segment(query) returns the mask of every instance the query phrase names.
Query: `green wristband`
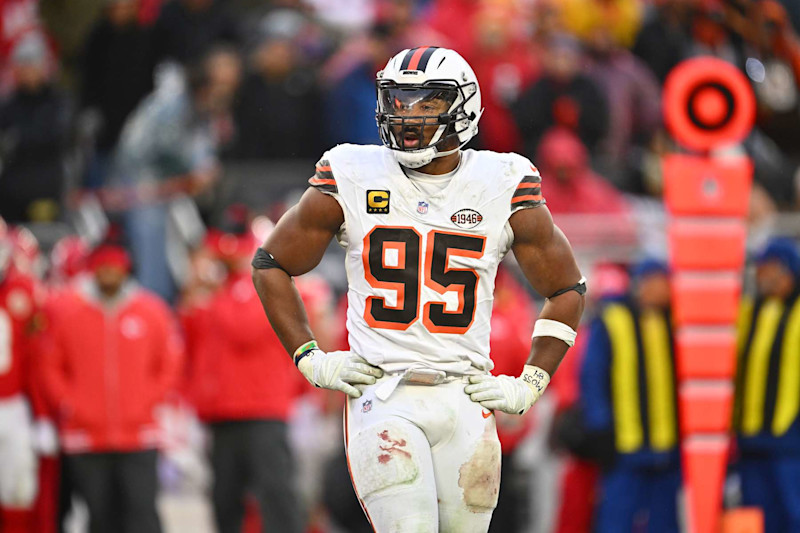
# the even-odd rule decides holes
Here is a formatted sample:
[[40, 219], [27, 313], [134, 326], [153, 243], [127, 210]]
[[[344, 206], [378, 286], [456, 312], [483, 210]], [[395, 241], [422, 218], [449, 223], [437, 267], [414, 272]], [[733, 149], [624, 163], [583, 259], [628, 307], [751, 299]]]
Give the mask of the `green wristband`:
[[315, 340], [312, 340], [300, 346], [294, 353], [293, 358], [295, 365], [297, 366], [300, 360], [304, 357], [310, 354], [313, 350], [317, 350], [318, 346]]

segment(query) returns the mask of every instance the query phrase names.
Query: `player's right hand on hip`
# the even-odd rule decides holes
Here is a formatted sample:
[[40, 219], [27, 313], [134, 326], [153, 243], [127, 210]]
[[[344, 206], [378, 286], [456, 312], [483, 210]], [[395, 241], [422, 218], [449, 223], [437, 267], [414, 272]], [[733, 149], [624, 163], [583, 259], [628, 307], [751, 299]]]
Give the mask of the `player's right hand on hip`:
[[373, 385], [377, 379], [383, 376], [383, 371], [379, 368], [371, 365], [365, 360], [349, 351], [336, 351], [327, 353], [317, 349], [299, 361], [298, 368], [307, 380], [313, 385], [318, 387], [341, 391], [351, 397], [357, 398], [363, 393], [353, 385]]

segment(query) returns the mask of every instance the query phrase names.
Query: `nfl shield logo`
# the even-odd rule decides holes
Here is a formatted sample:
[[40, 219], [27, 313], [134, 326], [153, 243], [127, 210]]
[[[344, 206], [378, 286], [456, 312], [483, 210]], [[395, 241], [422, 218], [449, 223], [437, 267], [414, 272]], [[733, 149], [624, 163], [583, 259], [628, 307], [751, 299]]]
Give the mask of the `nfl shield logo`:
[[429, 204], [423, 201], [419, 201], [418, 204], [417, 208], [417, 212], [420, 214], [426, 214], [428, 211]]
[[371, 411], [372, 405], [372, 400], [365, 400], [362, 404], [362, 413], [367, 413]]

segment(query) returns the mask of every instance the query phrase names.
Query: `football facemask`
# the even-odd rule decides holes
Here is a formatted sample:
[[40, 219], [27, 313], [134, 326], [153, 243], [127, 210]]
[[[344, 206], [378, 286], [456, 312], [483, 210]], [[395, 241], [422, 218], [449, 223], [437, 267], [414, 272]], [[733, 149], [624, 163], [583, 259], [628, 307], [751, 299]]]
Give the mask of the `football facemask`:
[[[428, 82], [424, 84], [398, 84], [392, 81], [379, 80], [377, 84], [378, 94], [378, 106], [376, 117], [382, 140], [387, 147], [400, 152], [418, 152], [423, 150], [432, 152], [430, 159], [436, 156], [447, 155], [445, 151], [456, 150], [460, 147], [459, 136], [470, 123], [463, 120], [468, 118], [464, 108], [465, 102], [475, 94], [465, 95], [464, 87], [445, 82]], [[456, 128], [461, 120], [462, 129]]]

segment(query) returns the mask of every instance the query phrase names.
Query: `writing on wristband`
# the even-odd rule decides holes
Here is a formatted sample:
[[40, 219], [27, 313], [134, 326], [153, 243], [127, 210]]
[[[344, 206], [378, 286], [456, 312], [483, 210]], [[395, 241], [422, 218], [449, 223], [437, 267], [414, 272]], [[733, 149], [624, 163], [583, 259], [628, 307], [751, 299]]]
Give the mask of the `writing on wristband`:
[[299, 364], [300, 360], [314, 351], [319, 349], [317, 344], [315, 340], [312, 340], [302, 345], [294, 352], [293, 359], [296, 366]]
[[523, 372], [521, 376], [522, 380], [532, 388], [537, 399], [543, 393], [550, 381], [550, 377], [548, 373], [541, 368], [531, 365], [525, 365]]

